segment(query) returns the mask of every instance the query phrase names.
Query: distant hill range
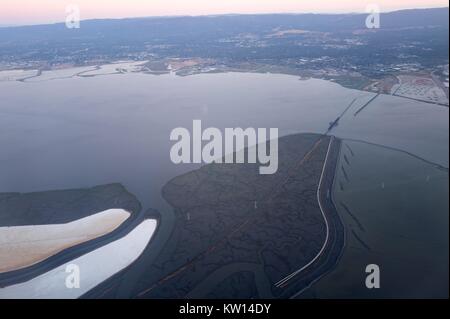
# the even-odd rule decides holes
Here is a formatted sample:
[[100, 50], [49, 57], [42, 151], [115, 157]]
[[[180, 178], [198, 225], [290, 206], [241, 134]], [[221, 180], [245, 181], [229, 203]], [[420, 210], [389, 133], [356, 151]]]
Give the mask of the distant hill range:
[[[105, 36], [138, 41], [151, 40], [155, 37], [188, 38], [194, 36], [203, 36], [209, 38], [213, 38], [231, 36], [241, 32], [257, 33], [268, 32], [276, 28], [289, 29], [303, 29], [315, 31], [345, 31], [365, 28], [366, 14], [259, 14], [257, 15], [227, 15], [205, 16], [157, 17], [140, 18], [89, 20], [82, 21], [82, 27], [77, 30], [70, 30], [66, 28], [64, 23], [17, 27], [11, 27], [0, 30], [0, 42], [10, 39], [21, 40], [56, 39], [61, 36], [76, 39], [83, 37], [89, 38], [96, 37], [101, 38]], [[406, 28], [428, 26], [444, 27], [449, 28], [449, 8], [434, 8], [432, 9], [415, 9], [398, 11], [381, 14], [382, 28]]]

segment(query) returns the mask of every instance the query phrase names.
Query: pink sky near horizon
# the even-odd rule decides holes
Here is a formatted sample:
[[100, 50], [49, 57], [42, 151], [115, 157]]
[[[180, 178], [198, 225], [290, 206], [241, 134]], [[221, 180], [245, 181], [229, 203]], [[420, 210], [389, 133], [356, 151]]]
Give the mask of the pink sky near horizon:
[[196, 15], [242, 13], [335, 13], [365, 12], [367, 4], [378, 4], [382, 11], [389, 11], [412, 8], [449, 7], [449, 0], [335, 0], [209, 0], [0, 0], [0, 25], [16, 25], [60, 22], [65, 21], [66, 14], [65, 9], [67, 5], [72, 4], [78, 5], [81, 13], [81, 19], [138, 17], [151, 16], [178, 15]]

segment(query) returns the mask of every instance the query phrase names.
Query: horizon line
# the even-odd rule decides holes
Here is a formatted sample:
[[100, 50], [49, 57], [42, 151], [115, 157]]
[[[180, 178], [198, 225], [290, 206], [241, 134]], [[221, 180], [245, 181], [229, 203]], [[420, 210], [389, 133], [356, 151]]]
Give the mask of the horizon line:
[[[202, 17], [210, 17], [233, 16], [268, 15], [354, 15], [367, 14], [367, 12], [278, 12], [256, 13], [234, 13], [229, 13], [212, 14], [182, 15], [165, 15], [143, 16], [117, 17], [94, 18], [82, 19], [81, 18], [80, 22], [92, 21], [105, 20], [119, 20], [138, 19], [165, 18]], [[0, 28], [14, 28], [27, 27], [38, 26], [53, 25], [62, 24], [66, 21], [50, 21], [48, 22], [36, 23], [11, 25], [11, 24], [0, 25]], [[388, 11], [381, 11], [382, 14], [399, 12], [403, 11], [422, 10], [445, 9], [449, 10], [449, 6], [443, 6], [445, 7], [438, 6], [440, 7], [420, 7], [400, 9]]]

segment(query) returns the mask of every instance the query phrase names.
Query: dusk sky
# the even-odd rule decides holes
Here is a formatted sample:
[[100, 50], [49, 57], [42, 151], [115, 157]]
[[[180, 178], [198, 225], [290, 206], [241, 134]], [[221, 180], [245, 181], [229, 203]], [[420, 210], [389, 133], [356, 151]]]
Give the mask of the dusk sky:
[[76, 4], [81, 10], [81, 19], [104, 18], [115, 18], [172, 15], [197, 15], [239, 13], [303, 13], [307, 12], [320, 13], [364, 12], [366, 5], [374, 3], [379, 5], [382, 11], [390, 11], [407, 8], [448, 7], [448, 0], [337, 0], [211, 0], [71, 0], [0, 0], [0, 25], [15, 25], [49, 23], [65, 21], [65, 7], [70, 4]]

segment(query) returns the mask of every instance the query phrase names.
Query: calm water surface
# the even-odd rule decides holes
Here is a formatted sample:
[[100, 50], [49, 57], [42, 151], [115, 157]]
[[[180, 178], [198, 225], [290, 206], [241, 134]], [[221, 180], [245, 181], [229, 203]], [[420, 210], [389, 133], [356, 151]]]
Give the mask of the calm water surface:
[[[433, 264], [446, 260], [448, 269], [448, 212], [448, 175], [449, 129], [448, 108], [441, 107], [390, 96], [379, 96], [362, 111], [355, 114], [375, 94], [343, 88], [335, 83], [319, 80], [301, 81], [293, 76], [269, 74], [227, 73], [189, 76], [130, 74], [101, 76], [89, 78], [70, 78], [39, 82], [0, 82], [0, 192], [27, 192], [90, 187], [101, 184], [120, 182], [138, 198], [145, 208], [154, 208], [163, 213], [162, 229], [144, 257], [151, 261], [164, 245], [169, 235], [174, 216], [160, 194], [162, 186], [172, 178], [197, 168], [192, 164], [174, 165], [168, 156], [172, 143], [169, 139], [170, 131], [177, 127], [191, 128], [193, 119], [201, 119], [204, 127], [279, 128], [280, 135], [306, 132], [321, 133], [354, 101], [331, 134], [347, 139], [342, 150], [340, 164], [346, 171], [338, 169], [335, 194], [337, 202], [343, 202], [354, 217], [338, 206], [350, 237], [341, 265], [331, 276], [337, 274], [341, 281], [325, 280], [315, 289], [318, 295], [328, 297], [362, 295], [357, 290], [361, 273], [354, 274], [362, 264], [379, 260], [388, 267], [388, 276], [403, 273], [400, 283], [407, 282], [417, 271], [430, 271]], [[128, 296], [133, 286], [122, 288], [123, 296]], [[442, 293], [424, 285], [422, 291]], [[438, 278], [442, 267], [438, 267], [431, 282]], [[402, 254], [405, 247], [414, 246], [418, 248]], [[447, 250], [447, 255], [439, 254], [443, 244]], [[404, 269], [409, 263], [416, 263], [412, 270]], [[350, 139], [378, 144], [384, 147], [354, 141]], [[333, 291], [333, 283], [338, 284]]]
[[[204, 127], [278, 127], [281, 135], [303, 132], [323, 133], [331, 122], [356, 98], [355, 109], [374, 94], [344, 88], [334, 83], [318, 80], [301, 81], [296, 77], [286, 75], [234, 73], [180, 77], [172, 75], [157, 76], [142, 74], [109, 75], [90, 78], [72, 78], [30, 83], [12, 82], [0, 82], [0, 192], [26, 192], [85, 187], [120, 181], [147, 207], [165, 210], [166, 205], [160, 196], [160, 189], [171, 178], [197, 167], [187, 164], [177, 166], [171, 163], [168, 153], [173, 143], [168, 140], [171, 130], [178, 126], [192, 128], [192, 119], [201, 119]], [[395, 113], [403, 116], [395, 119], [387, 110], [386, 102], [397, 98], [386, 96], [383, 100], [360, 114], [357, 122], [348, 111], [334, 134], [404, 147], [408, 150], [448, 166], [448, 110], [402, 99], [400, 105], [395, 106]], [[396, 127], [397, 136], [386, 133], [386, 128]], [[372, 125], [367, 125], [368, 117]]]

